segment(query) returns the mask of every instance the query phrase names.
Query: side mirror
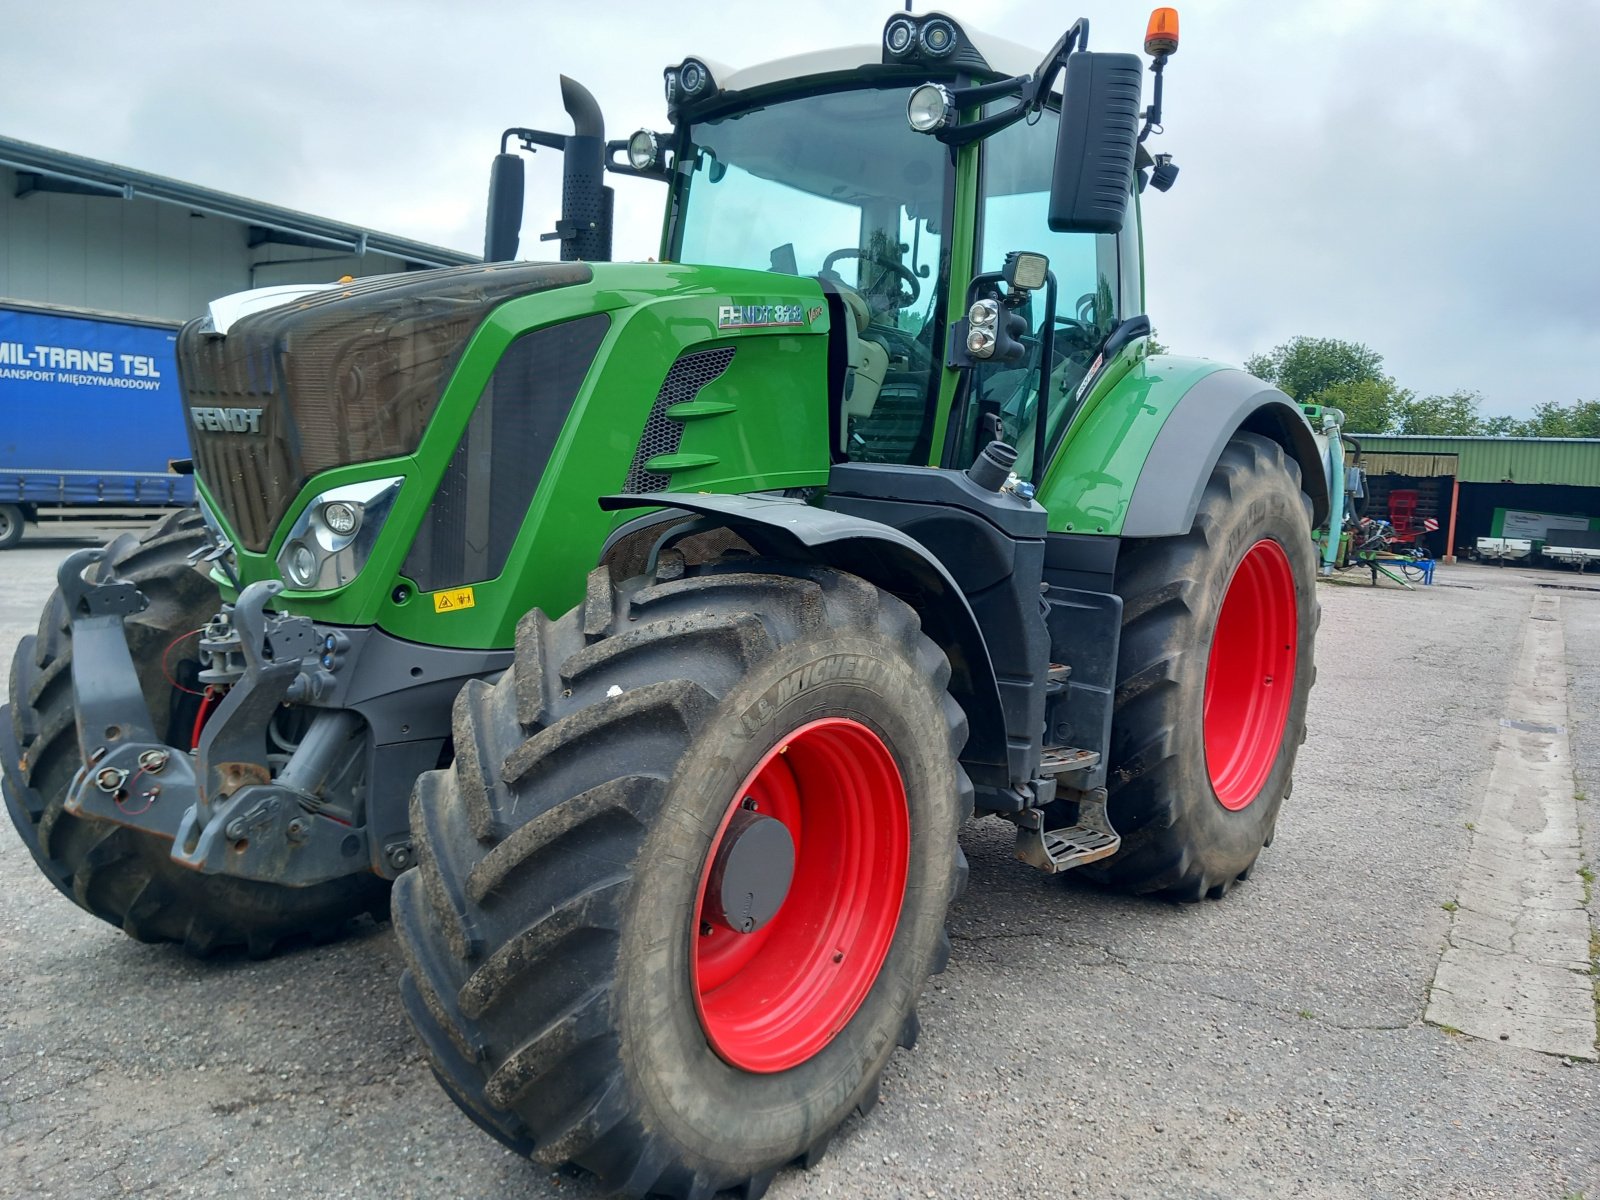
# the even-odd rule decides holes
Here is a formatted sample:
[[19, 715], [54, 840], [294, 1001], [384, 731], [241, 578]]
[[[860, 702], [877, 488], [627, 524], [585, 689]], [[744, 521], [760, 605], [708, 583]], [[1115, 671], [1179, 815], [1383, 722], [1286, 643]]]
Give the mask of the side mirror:
[[1062, 106], [1048, 215], [1048, 227], [1055, 232], [1116, 233], [1121, 228], [1134, 178], [1134, 159], [1137, 146], [1143, 64], [1136, 54], [1077, 52], [1068, 55], [1065, 62]]
[[524, 206], [524, 162], [518, 155], [501, 153], [493, 160], [489, 190], [484, 256], [488, 262], [513, 260], [517, 253]]

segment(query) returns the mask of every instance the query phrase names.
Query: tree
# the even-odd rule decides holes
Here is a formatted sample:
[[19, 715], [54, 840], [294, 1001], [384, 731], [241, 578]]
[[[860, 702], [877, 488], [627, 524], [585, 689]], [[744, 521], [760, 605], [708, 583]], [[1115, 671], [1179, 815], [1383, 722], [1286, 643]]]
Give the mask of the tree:
[[1412, 400], [1412, 394], [1398, 387], [1391, 377], [1380, 377], [1376, 379], [1352, 380], [1331, 385], [1316, 394], [1312, 402], [1341, 410], [1345, 417], [1344, 428], [1352, 433], [1382, 434], [1392, 432], [1397, 422], [1402, 406]]
[[1576, 438], [1600, 438], [1600, 400], [1575, 401], [1569, 406], [1547, 401], [1535, 406], [1533, 414], [1528, 420], [1515, 423], [1510, 432], [1517, 436]]
[[1512, 417], [1504, 415], [1499, 415], [1487, 418], [1482, 421], [1481, 433], [1493, 436], [1518, 436], [1518, 429], [1522, 423]]
[[1364, 344], [1331, 338], [1314, 338], [1302, 335], [1281, 344], [1266, 353], [1252, 356], [1246, 361], [1245, 369], [1303, 402], [1314, 402], [1319, 393], [1337, 384], [1383, 380], [1382, 356]]
[[1474, 391], [1459, 390], [1447, 395], [1431, 395], [1423, 398], [1407, 397], [1400, 406], [1398, 414], [1398, 432], [1405, 434], [1437, 436], [1469, 436], [1484, 433], [1484, 422], [1479, 412], [1480, 394]]

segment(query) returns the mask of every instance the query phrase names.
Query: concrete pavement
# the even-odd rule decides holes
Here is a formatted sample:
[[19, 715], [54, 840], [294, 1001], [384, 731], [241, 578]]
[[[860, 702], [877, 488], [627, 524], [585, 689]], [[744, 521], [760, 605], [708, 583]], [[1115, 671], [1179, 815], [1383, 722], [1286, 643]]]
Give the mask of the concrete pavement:
[[[1222, 902], [1187, 907], [1114, 896], [1037, 874], [1011, 859], [1011, 827], [991, 819], [964, 831], [973, 880], [952, 916], [954, 959], [925, 995], [918, 1049], [894, 1056], [877, 1111], [846, 1126], [819, 1168], [780, 1174], [772, 1197], [1503, 1197], [1600, 1198], [1600, 1067], [1516, 1044], [1449, 1033], [1423, 1020], [1466, 870], [1535, 596], [1557, 595], [1567, 695], [1568, 784], [1586, 863], [1594, 865], [1594, 799], [1600, 792], [1600, 584], [1570, 574], [1441, 566], [1432, 589], [1326, 587], [1309, 737], [1276, 837], [1250, 881]], [[67, 903], [42, 879], [8, 826], [0, 834], [0, 1195], [89, 1198], [127, 1196], [594, 1197], [584, 1177], [542, 1171], [500, 1149], [460, 1116], [430, 1078], [396, 1002], [399, 957], [387, 925], [270, 961], [192, 962], [172, 948], [140, 946]], [[0, 653], [31, 627], [68, 541], [30, 542], [0, 557]]]

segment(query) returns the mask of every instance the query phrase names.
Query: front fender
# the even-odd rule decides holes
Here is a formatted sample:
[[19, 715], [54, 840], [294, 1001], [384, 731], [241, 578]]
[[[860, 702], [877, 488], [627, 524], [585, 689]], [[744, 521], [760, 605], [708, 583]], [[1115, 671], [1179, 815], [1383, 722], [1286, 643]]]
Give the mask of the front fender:
[[966, 597], [944, 566], [917, 540], [886, 524], [780, 497], [672, 493], [667, 495], [616, 495], [600, 498], [600, 507], [608, 511], [660, 506], [669, 500], [671, 509], [713, 518], [734, 529], [759, 552], [781, 558], [812, 561], [854, 574], [901, 598], [918, 612], [925, 633], [943, 649], [953, 669], [949, 690], [968, 718], [970, 737], [962, 758], [1004, 763], [1006, 742], [999, 691], [987, 644]]

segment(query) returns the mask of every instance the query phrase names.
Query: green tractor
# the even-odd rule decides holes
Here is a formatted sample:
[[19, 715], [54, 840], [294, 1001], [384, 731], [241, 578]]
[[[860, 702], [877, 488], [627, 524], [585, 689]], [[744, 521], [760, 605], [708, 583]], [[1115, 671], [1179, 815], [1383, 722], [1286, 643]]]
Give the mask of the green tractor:
[[[69, 899], [141, 940], [268, 954], [289, 939], [331, 937], [361, 912], [392, 913], [405, 959], [403, 1000], [446, 1090], [480, 1127], [545, 1163], [578, 1163], [620, 1195], [759, 1195], [784, 1164], [816, 1161], [847, 1114], [872, 1108], [887, 1058], [916, 1039], [918, 993], [949, 956], [945, 913], [967, 878], [957, 830], [975, 814], [1012, 821], [1023, 863], [1180, 900], [1219, 898], [1250, 873], [1288, 794], [1313, 674], [1315, 528], [1329, 508], [1322, 452], [1301, 410], [1283, 393], [1220, 363], [1153, 353], [1143, 296], [1139, 196], [1172, 186], [1172, 159], [1148, 151], [1177, 16], [1159, 9], [1151, 24], [1153, 102], [1141, 108], [1142, 58], [1087, 50], [1088, 23], [1077, 21], [1043, 58], [936, 14], [893, 13], [877, 42], [734, 71], [691, 57], [665, 71], [668, 128], [608, 143], [594, 98], [563, 79], [573, 134], [510, 129], [495, 164], [485, 264], [220, 301], [178, 343], [201, 507], [65, 560], [38, 632], [18, 647], [0, 739], [6, 806], [41, 869]], [[516, 262], [521, 170], [512, 142], [564, 153], [560, 262]], [[660, 262], [612, 264], [607, 170], [659, 180], [667, 193]]]

